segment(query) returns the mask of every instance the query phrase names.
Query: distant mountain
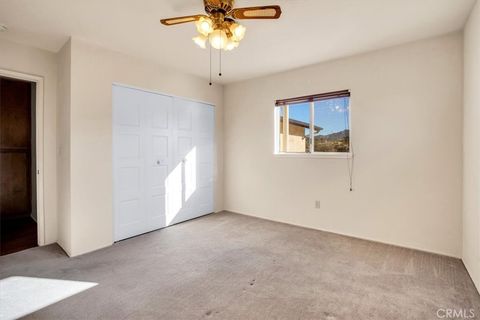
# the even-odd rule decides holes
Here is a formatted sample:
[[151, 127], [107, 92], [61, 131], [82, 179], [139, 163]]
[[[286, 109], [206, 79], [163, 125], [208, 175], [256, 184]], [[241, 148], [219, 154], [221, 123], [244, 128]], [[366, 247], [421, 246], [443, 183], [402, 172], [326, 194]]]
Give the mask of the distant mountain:
[[342, 140], [349, 136], [349, 129], [345, 130], [326, 135], [321, 135], [321, 134], [314, 136], [317, 138], [318, 138], [330, 141], [337, 141]]

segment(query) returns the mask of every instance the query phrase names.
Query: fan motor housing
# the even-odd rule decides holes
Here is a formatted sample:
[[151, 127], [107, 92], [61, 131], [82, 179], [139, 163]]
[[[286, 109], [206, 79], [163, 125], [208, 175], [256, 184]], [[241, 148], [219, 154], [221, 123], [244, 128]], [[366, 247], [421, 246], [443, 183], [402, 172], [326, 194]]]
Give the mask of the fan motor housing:
[[210, 14], [217, 12], [221, 12], [225, 14], [229, 12], [233, 9], [234, 5], [234, 0], [204, 0], [205, 11]]

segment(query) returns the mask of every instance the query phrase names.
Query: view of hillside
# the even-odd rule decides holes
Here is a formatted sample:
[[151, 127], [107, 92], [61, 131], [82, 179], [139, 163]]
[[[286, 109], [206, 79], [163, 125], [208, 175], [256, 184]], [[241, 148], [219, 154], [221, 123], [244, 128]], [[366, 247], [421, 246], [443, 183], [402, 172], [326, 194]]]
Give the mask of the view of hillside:
[[[314, 152], [349, 152], [349, 129], [325, 135], [318, 134], [314, 136]], [[309, 149], [309, 145], [310, 141], [309, 137], [307, 137], [307, 150]]]

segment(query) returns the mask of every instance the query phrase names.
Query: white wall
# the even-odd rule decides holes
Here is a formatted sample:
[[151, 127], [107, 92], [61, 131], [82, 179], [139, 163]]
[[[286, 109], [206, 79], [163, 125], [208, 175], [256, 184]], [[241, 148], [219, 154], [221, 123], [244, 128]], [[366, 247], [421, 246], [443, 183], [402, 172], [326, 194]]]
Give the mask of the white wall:
[[120, 83], [212, 103], [216, 106], [217, 171], [216, 176], [216, 211], [223, 210], [223, 86], [209, 86], [207, 81], [194, 76], [183, 74], [155, 64], [95, 46], [74, 38], [71, 42], [70, 152], [71, 231], [71, 246], [70, 255], [77, 255], [111, 245], [113, 241], [112, 180], [112, 82]]
[[57, 67], [56, 58], [55, 54], [42, 50], [18, 44], [4, 40], [0, 40], [0, 69], [44, 77], [44, 129], [44, 157], [43, 162], [44, 172], [44, 199], [45, 243], [49, 244], [57, 241], [57, 193], [56, 170], [56, 101]]
[[[462, 35], [458, 33], [364, 54], [225, 86], [225, 209], [232, 211], [283, 222], [459, 257], [462, 250], [462, 102], [463, 62]], [[349, 192], [346, 159], [281, 158], [273, 156], [273, 114], [274, 100], [343, 89], [351, 89], [352, 128], [355, 153], [354, 192]], [[321, 200], [321, 209], [314, 209], [314, 201]]]
[[[461, 257], [462, 235], [461, 209], [462, 205], [462, 39], [459, 33], [320, 64], [305, 68], [225, 86], [226, 114], [223, 122], [223, 87], [211, 86], [204, 80], [74, 39], [56, 54], [0, 40], [0, 68], [44, 76], [45, 80], [45, 197], [46, 243], [57, 242], [57, 160], [59, 193], [59, 222], [58, 241], [69, 255], [76, 255], [110, 245], [113, 241], [111, 143], [111, 83], [116, 82], [209, 102], [217, 105], [217, 155], [216, 211], [226, 209], [269, 219]], [[352, 126], [356, 155], [354, 192], [348, 192], [347, 161], [336, 159], [277, 158], [273, 156], [273, 100], [339, 89], [350, 89], [352, 93]], [[479, 99], [478, 95], [479, 13], [478, 5], [465, 31], [465, 172], [463, 259], [478, 286], [480, 276], [479, 197]], [[223, 126], [225, 122], [225, 188], [223, 184]], [[321, 200], [322, 209], [314, 210], [314, 202]], [[58, 123], [58, 158], [56, 151]], [[57, 96], [57, 62], [59, 91]]]
[[57, 55], [58, 63], [57, 110], [57, 130], [58, 134], [57, 141], [57, 174], [58, 196], [58, 242], [70, 256], [71, 254], [71, 220], [70, 165], [71, 158], [70, 155], [70, 125], [71, 89], [71, 44], [70, 39], [62, 48]]
[[480, 177], [480, 3], [477, 2], [476, 6], [472, 12], [465, 29], [464, 34], [464, 66], [465, 70], [464, 81], [464, 179], [463, 189], [464, 191], [463, 222], [463, 260], [473, 280], [478, 288], [480, 288]]

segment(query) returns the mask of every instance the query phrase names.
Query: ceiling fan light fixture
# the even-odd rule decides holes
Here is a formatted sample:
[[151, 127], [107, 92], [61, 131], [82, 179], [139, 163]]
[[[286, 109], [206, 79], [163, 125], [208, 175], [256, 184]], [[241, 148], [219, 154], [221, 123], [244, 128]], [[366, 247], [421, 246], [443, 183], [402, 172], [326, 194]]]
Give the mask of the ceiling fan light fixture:
[[224, 50], [229, 51], [230, 51], [238, 47], [239, 46], [239, 42], [234, 40], [231, 38], [229, 38], [225, 47]]
[[209, 36], [209, 41], [211, 46], [216, 49], [221, 50], [219, 49], [224, 49], [227, 44], [228, 40], [228, 38], [225, 31], [220, 29], [217, 29], [212, 32]]
[[195, 22], [197, 30], [199, 33], [205, 36], [207, 36], [214, 31], [213, 28], [213, 22], [210, 18], [206, 17], [200, 17], [198, 21]]
[[235, 41], [239, 42], [240, 41], [244, 38], [246, 31], [246, 27], [237, 23], [233, 23], [230, 27], [230, 31], [231, 31], [235, 40]]
[[201, 34], [197, 36], [192, 38], [192, 39], [196, 45], [197, 44], [200, 48], [205, 49], [206, 47], [206, 43], [208, 38], [205, 35]]
[[276, 19], [280, 18], [282, 12], [280, 6], [276, 5], [235, 8], [234, 6], [235, 0], [203, 0], [204, 8], [206, 14], [198, 14], [161, 19], [160, 22], [166, 26], [171, 26], [194, 22], [198, 35], [192, 38], [193, 42], [200, 47], [206, 49], [208, 40], [209, 45], [210, 71], [210, 85], [212, 85], [212, 49], [219, 50], [219, 71], [218, 75], [222, 77], [222, 55], [221, 50], [230, 51], [238, 47], [245, 36], [246, 31], [246, 27], [238, 23], [237, 20], [252, 19]]

